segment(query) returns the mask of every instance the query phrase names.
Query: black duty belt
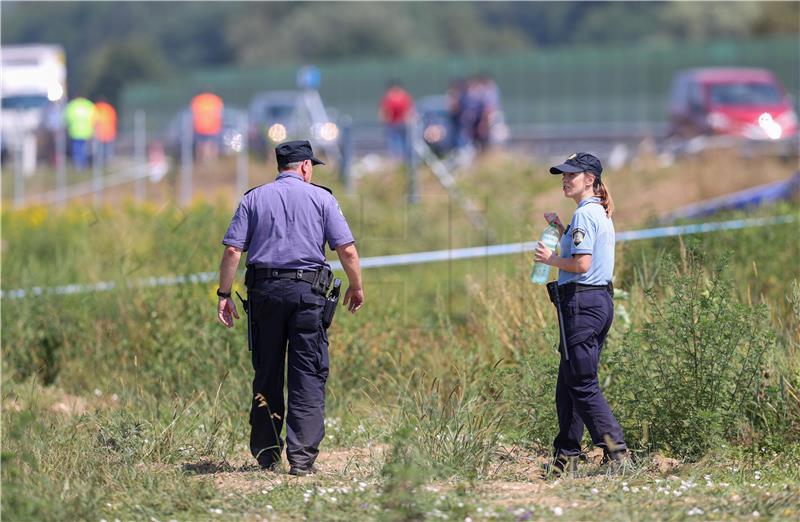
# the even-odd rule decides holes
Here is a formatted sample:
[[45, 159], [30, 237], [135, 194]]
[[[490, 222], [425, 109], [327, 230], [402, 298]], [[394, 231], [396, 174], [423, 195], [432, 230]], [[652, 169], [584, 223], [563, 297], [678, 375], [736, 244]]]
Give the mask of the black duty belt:
[[312, 285], [312, 290], [321, 295], [325, 295], [332, 281], [333, 277], [332, 271], [327, 267], [322, 267], [317, 270], [293, 269], [266, 267], [259, 267], [251, 265], [247, 269], [245, 281], [249, 290], [255, 281], [267, 279], [287, 279], [299, 281], [304, 281]]
[[559, 292], [561, 295], [565, 295], [582, 292], [596, 290], [605, 290], [613, 297], [614, 294], [613, 285], [610, 281], [607, 285], [591, 285], [572, 282], [574, 283], [567, 283], [558, 287]]
[[301, 280], [313, 284], [317, 276], [317, 270], [290, 269], [263, 267], [250, 267], [253, 271], [253, 280], [272, 279], [286, 279]]

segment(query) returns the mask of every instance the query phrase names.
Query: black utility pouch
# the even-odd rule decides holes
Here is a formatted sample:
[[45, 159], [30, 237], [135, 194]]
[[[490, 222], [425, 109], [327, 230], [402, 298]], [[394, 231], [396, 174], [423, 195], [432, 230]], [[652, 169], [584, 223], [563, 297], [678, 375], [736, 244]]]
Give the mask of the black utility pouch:
[[547, 283], [546, 287], [550, 301], [557, 306], [558, 300], [558, 284], [556, 280], [551, 282]]
[[333, 275], [332, 271], [327, 267], [323, 267], [316, 272], [315, 278], [312, 284], [312, 291], [320, 295], [324, 296], [327, 294]]
[[322, 320], [324, 328], [327, 329], [331, 326], [340, 297], [341, 279], [334, 279], [333, 288], [330, 293], [326, 298], [322, 315]]

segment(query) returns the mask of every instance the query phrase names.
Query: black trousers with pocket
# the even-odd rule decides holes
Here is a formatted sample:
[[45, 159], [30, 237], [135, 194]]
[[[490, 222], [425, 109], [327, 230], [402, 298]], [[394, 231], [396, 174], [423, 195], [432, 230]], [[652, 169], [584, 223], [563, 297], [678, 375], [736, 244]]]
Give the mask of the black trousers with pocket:
[[613, 299], [605, 288], [565, 293], [560, 300], [569, 361], [562, 354], [556, 389], [556, 404], [559, 426], [559, 432], [554, 441], [555, 456], [575, 456], [580, 454], [584, 427], [588, 428], [593, 444], [607, 451], [626, 449], [621, 427], [615, 418], [600, 388], [597, 371], [602, 347], [613, 320]]
[[[250, 448], [253, 455], [263, 467], [280, 460], [283, 444], [281, 434], [285, 418], [287, 459], [290, 465], [305, 468], [313, 464], [319, 452], [319, 446], [324, 437], [325, 386], [328, 375], [328, 338], [322, 323], [324, 297], [312, 291], [310, 282], [290, 279], [263, 279], [255, 282], [249, 292], [252, 317], [253, 342], [252, 363], [255, 371], [250, 419], [251, 429]], [[284, 398], [284, 384], [288, 384], [288, 406]]]

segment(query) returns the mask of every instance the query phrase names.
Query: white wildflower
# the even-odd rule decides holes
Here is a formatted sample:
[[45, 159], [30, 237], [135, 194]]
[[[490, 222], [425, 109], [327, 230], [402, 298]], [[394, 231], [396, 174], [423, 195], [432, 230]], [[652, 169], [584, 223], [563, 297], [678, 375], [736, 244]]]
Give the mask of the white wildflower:
[[563, 509], [559, 506], [557, 506], [551, 509], [554, 515], [558, 516], [562, 516], [563, 514]]
[[698, 515], [702, 515], [705, 514], [703, 510], [697, 507], [693, 507], [692, 509], [687, 512], [687, 515], [692, 516]]

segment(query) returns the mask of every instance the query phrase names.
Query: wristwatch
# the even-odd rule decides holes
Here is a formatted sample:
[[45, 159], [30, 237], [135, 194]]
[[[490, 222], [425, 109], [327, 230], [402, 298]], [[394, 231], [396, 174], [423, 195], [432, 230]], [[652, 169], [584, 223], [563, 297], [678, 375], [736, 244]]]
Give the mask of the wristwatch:
[[216, 291], [217, 296], [220, 297], [225, 298], [229, 298], [231, 297], [231, 293], [229, 292], [227, 293], [221, 292], [219, 288]]

